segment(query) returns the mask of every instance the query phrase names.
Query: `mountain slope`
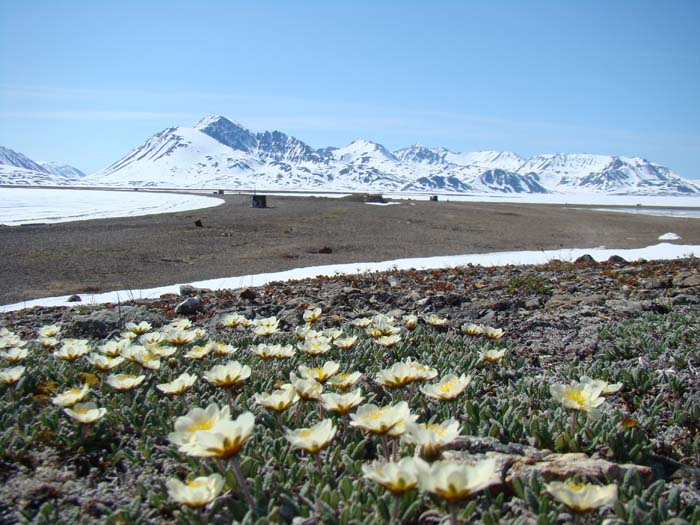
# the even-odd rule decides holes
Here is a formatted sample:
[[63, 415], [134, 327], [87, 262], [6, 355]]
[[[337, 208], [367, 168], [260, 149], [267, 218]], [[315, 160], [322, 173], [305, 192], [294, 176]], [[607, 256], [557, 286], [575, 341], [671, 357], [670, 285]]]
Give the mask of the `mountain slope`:
[[274, 190], [279, 189], [377, 192], [400, 191], [502, 193], [556, 193], [657, 194], [668, 195], [700, 193], [698, 185], [680, 177], [667, 168], [636, 157], [557, 153], [524, 158], [512, 152], [486, 151], [458, 153], [443, 148], [415, 145], [392, 152], [380, 144], [360, 139], [340, 148], [330, 147], [315, 149], [302, 141], [279, 131], [254, 132], [222, 116], [213, 115], [203, 118], [192, 127], [174, 127], [163, 130], [110, 166], [83, 179], [86, 184], [155, 187], [188, 187]]
[[54, 163], [39, 163], [16, 151], [0, 146], [0, 185], [17, 185], [64, 186], [78, 184], [80, 178], [86, 175], [70, 165]]

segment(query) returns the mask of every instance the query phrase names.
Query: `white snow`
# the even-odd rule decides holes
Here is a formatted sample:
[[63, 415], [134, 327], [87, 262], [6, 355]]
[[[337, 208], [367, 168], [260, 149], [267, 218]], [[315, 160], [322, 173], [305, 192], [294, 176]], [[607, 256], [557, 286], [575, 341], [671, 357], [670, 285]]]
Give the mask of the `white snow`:
[[404, 199], [427, 200], [433, 195], [438, 195], [440, 200], [445, 201], [488, 202], [505, 203], [509, 202], [527, 204], [550, 204], [606, 206], [641, 206], [693, 208], [700, 208], [700, 195], [692, 196], [655, 196], [629, 195], [625, 196], [590, 193], [566, 194], [511, 194], [507, 195], [461, 194], [433, 192], [386, 192], [382, 195], [388, 199]]
[[127, 217], [183, 211], [217, 206], [224, 203], [223, 199], [184, 194], [126, 191], [102, 191], [63, 189], [18, 188], [0, 188], [0, 224], [14, 226], [26, 224], [68, 222], [73, 221], [117, 217]]
[[662, 235], [658, 237], [658, 240], [677, 240], [681, 239], [681, 236], [675, 233], [670, 232]]
[[[613, 255], [619, 255], [628, 260], [636, 260], [642, 258], [649, 260], [682, 258], [700, 252], [700, 245], [677, 245], [662, 243], [657, 245], [636, 249], [567, 249], [542, 251], [520, 251], [404, 259], [379, 262], [341, 264], [301, 268], [274, 273], [259, 274], [201, 281], [189, 283], [197, 287], [213, 289], [234, 289], [246, 287], [261, 286], [271, 282], [365, 272], [383, 271], [391, 269], [424, 269], [453, 267], [471, 264], [487, 266], [500, 266], [512, 264], [542, 264], [554, 259], [570, 261], [588, 253], [598, 261], [606, 260]], [[69, 306], [112, 303], [141, 299], [156, 298], [165, 293], [179, 293], [179, 284], [140, 290], [123, 290], [91, 295], [83, 294], [81, 303], [67, 303], [68, 296], [53, 297], [0, 306], [0, 312], [12, 311], [38, 306]]]

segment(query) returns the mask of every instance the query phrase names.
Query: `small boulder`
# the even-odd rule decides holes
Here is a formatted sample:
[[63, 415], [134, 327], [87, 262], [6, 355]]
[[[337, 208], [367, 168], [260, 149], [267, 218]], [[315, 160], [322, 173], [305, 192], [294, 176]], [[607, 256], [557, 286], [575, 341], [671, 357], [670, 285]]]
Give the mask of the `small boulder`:
[[186, 316], [193, 315], [200, 313], [204, 311], [204, 305], [199, 295], [194, 297], [190, 297], [176, 306], [175, 313], [178, 315], [182, 315]]

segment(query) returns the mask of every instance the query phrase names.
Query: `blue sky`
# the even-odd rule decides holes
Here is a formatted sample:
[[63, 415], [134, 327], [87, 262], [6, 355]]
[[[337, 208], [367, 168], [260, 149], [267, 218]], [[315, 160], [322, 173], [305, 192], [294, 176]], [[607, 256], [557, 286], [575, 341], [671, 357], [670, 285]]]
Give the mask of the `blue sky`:
[[627, 1], [509, 1], [475, 2], [349, 1], [145, 2], [0, 0], [0, 144], [39, 160], [65, 161], [89, 173], [108, 166], [153, 134], [172, 125], [190, 125], [206, 114], [222, 114], [255, 130], [278, 129], [298, 137], [314, 147], [342, 146], [359, 137], [374, 140], [393, 150], [415, 143], [444, 146], [455, 151], [511, 150], [525, 156], [563, 151], [640, 156], [668, 166], [685, 177], [700, 178], [700, 7], [698, 0], [665, 2]]

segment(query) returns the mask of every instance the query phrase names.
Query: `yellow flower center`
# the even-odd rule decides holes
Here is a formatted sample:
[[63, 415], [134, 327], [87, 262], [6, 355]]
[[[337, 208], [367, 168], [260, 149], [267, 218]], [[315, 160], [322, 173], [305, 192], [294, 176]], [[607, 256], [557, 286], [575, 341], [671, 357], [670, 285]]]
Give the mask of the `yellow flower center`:
[[449, 393], [454, 387], [457, 383], [457, 379], [451, 379], [451, 380], [441, 383], [439, 387], [440, 392], [445, 393]]
[[88, 409], [84, 407], [78, 407], [73, 409], [76, 413], [83, 415], [87, 413], [88, 411]]
[[204, 418], [194, 422], [188, 428], [188, 432], [195, 432], [203, 430], [209, 430], [213, 427], [216, 422], [216, 418]]
[[387, 412], [387, 408], [378, 408], [366, 415], [366, 418], [370, 420], [375, 421], [379, 419]]
[[587, 392], [581, 389], [569, 388], [564, 393], [563, 397], [566, 399], [578, 404], [582, 406], [586, 404], [590, 396]]
[[75, 396], [79, 395], [81, 392], [81, 390], [77, 388], [73, 389], [72, 389], [66, 392], [66, 395], [70, 395]]
[[300, 431], [299, 430], [298, 436], [299, 438], [306, 439], [310, 437], [313, 433], [313, 430], [311, 429], [305, 429]]
[[586, 488], [587, 484], [583, 483], [575, 482], [572, 481], [567, 483], [568, 488], [575, 492], [580, 492]]
[[193, 488], [199, 488], [204, 486], [208, 483], [204, 480], [203, 480], [194, 479], [187, 482], [187, 486]]
[[439, 424], [426, 424], [425, 426], [428, 430], [432, 431], [438, 435], [440, 437], [444, 436], [446, 432], [446, 428]]

